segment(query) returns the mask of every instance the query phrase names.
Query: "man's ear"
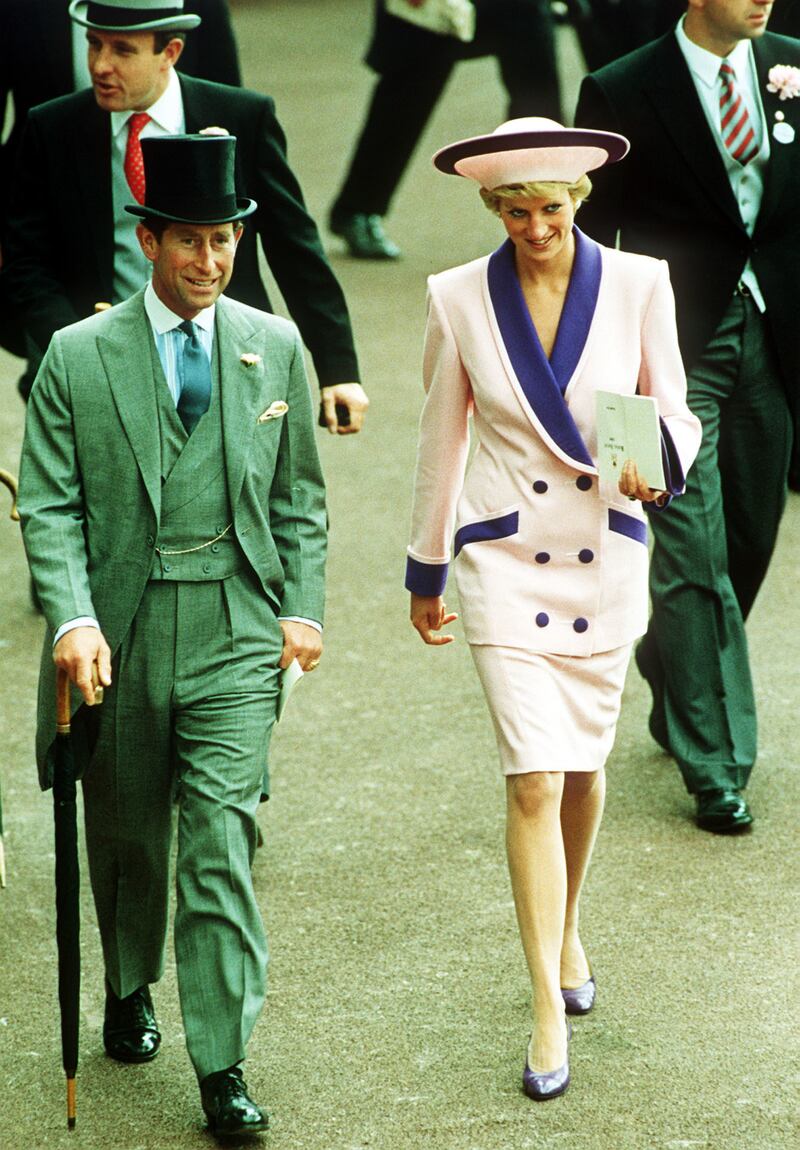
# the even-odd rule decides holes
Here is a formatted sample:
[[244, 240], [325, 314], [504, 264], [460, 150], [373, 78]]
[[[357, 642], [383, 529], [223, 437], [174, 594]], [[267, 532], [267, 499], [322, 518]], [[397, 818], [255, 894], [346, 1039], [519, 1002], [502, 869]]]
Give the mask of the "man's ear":
[[235, 226], [234, 237], [235, 244], [238, 248], [238, 244], [243, 234], [244, 230], [244, 224], [239, 223]]
[[163, 51], [164, 58], [168, 62], [170, 66], [175, 67], [179, 58], [182, 53], [185, 42], [181, 39], [177, 37], [169, 41]]
[[149, 261], [154, 262], [157, 256], [159, 246], [159, 242], [153, 232], [142, 223], [138, 223], [136, 229], [136, 235], [143, 253]]

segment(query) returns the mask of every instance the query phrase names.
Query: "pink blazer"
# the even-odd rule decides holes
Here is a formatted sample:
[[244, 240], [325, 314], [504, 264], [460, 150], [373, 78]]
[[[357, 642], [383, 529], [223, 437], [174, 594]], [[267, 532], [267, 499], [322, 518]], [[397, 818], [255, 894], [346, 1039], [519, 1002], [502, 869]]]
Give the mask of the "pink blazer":
[[[663, 261], [601, 247], [576, 229], [576, 258], [552, 356], [547, 360], [532, 324], [514, 268], [514, 250], [509, 240], [494, 254], [431, 277], [424, 361], [425, 402], [421, 418], [406, 586], [422, 595], [442, 594], [447, 579], [451, 542], [465, 634], [470, 643], [502, 645], [563, 654], [586, 655], [619, 647], [643, 633], [647, 623], [647, 521], [641, 505], [615, 492], [600, 492], [596, 465], [595, 390], [656, 396], [662, 421], [663, 450], [671, 493], [679, 495], [701, 439], [700, 423], [685, 405], [686, 381], [679, 350], [667, 265]], [[467, 470], [470, 415], [478, 445]]]

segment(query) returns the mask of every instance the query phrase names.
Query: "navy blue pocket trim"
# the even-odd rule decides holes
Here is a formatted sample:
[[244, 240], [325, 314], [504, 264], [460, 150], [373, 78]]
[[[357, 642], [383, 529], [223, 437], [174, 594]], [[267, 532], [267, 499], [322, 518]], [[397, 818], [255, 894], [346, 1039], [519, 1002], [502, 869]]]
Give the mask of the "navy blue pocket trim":
[[518, 533], [519, 527], [519, 512], [515, 511], [500, 517], [466, 525], [456, 532], [454, 544], [454, 557], [458, 555], [465, 544], [502, 539]]
[[610, 507], [608, 513], [608, 525], [610, 530], [623, 535], [647, 546], [647, 524], [637, 518]]

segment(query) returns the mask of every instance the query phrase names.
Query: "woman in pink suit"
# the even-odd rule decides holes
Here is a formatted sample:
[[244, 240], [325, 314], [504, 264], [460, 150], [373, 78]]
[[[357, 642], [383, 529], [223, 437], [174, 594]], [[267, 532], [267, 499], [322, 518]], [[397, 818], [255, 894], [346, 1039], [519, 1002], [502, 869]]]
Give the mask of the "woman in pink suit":
[[[575, 212], [592, 187], [585, 172], [623, 158], [628, 142], [612, 133], [566, 129], [550, 120], [527, 118], [504, 123], [493, 134], [455, 143], [433, 157], [439, 170], [477, 180], [485, 203], [500, 217], [509, 238], [494, 254], [431, 277], [424, 365], [426, 400], [422, 414], [406, 584], [411, 593], [411, 620], [426, 644], [441, 645], [453, 640], [440, 629], [454, 620], [443, 601], [451, 543], [464, 627], [494, 723], [507, 792], [507, 851], [517, 917], [533, 986], [533, 1027], [523, 1075], [523, 1090], [536, 1101], [558, 1096], [569, 1085], [567, 1014], [585, 1014], [593, 1006], [596, 986], [579, 934], [579, 897], [604, 808], [604, 763], [611, 750], [632, 643], [647, 627], [647, 505], [661, 507], [679, 493], [700, 441], [700, 422], [688, 411], [667, 266], [658, 260], [600, 247], [574, 227]], [[631, 460], [625, 464], [617, 492], [598, 484], [595, 391], [655, 396], [660, 412], [667, 492], [648, 489]], [[467, 472], [470, 416], [479, 445]]]

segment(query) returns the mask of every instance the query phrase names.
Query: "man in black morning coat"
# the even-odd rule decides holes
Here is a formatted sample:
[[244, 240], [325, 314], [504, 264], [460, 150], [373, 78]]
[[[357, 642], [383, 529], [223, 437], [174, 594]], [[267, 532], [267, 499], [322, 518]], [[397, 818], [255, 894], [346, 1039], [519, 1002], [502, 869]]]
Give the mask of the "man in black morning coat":
[[[718, 833], [745, 829], [753, 820], [742, 794], [756, 756], [756, 714], [744, 624], [767, 571], [786, 498], [787, 469], [798, 419], [800, 332], [795, 284], [800, 257], [800, 102], [768, 89], [770, 70], [779, 64], [800, 69], [800, 41], [765, 31], [772, 0], [692, 0], [674, 31], [584, 78], [575, 123], [620, 132], [632, 141], [628, 159], [598, 174], [591, 199], [581, 210], [580, 227], [601, 242], [614, 244], [618, 230], [622, 248], [668, 260], [676, 299], [679, 336], [688, 377], [688, 404], [703, 422], [704, 440], [683, 498], [650, 520], [656, 541], [650, 577], [653, 611], [650, 627], [635, 656], [654, 694], [649, 730], [677, 761], [689, 791], [696, 796], [698, 826]], [[740, 135], [726, 146], [725, 135], [742, 122], [741, 103], [723, 133], [720, 119], [737, 97], [749, 111]], [[736, 91], [729, 99], [723, 64], [733, 70]], [[736, 159], [737, 140], [747, 148]]]
[[[0, 120], [2, 124], [13, 99], [13, 120], [7, 136], [0, 144], [0, 246], [3, 240], [14, 168], [28, 112], [34, 106], [85, 87], [90, 83], [85, 66], [85, 48], [81, 64], [72, 57], [76, 35], [85, 41], [85, 31], [69, 19], [69, 0], [3, 0], [0, 4]], [[187, 0], [186, 12], [201, 15], [202, 22], [187, 42], [180, 59], [180, 72], [225, 84], [241, 85], [241, 77], [236, 43], [226, 0]], [[24, 355], [24, 342], [7, 301], [0, 304], [0, 344], [17, 355]]]
[[[329, 431], [360, 431], [368, 401], [358, 381], [358, 368], [344, 295], [325, 257], [315, 223], [306, 210], [299, 186], [287, 162], [285, 140], [270, 97], [182, 75], [173, 70], [182, 50], [179, 38], [170, 39], [163, 51], [154, 51], [154, 34], [193, 27], [179, 0], [114, 0], [113, 6], [73, 0], [69, 13], [87, 28], [90, 67], [95, 87], [37, 106], [29, 115], [16, 170], [6, 246], [5, 289], [24, 319], [26, 338], [42, 353], [54, 331], [92, 313], [97, 302], [117, 302], [142, 285], [122, 293], [118, 274], [136, 254], [128, 224], [114, 206], [121, 170], [120, 145], [112, 147], [113, 114], [151, 109], [170, 85], [184, 132], [195, 133], [208, 128], [221, 129], [237, 138], [237, 193], [257, 200], [258, 208], [238, 247], [236, 269], [226, 294], [262, 310], [272, 310], [258, 268], [258, 236], [274, 277], [313, 357]], [[350, 424], [337, 419], [336, 406], [349, 409]], [[136, 58], [119, 53], [127, 44], [136, 50]]]

